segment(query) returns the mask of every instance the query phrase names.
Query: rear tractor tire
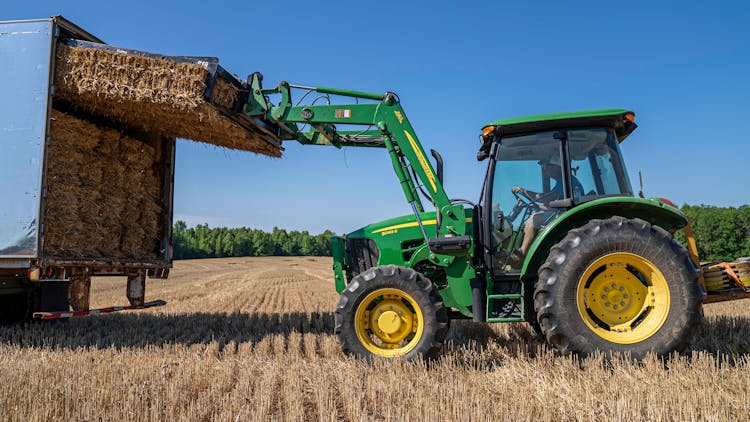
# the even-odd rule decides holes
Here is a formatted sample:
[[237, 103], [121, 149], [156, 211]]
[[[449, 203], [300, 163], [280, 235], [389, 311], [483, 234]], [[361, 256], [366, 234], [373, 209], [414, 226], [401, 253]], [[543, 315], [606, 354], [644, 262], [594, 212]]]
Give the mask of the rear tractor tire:
[[581, 227], [570, 231], [561, 242], [552, 247], [546, 261], [540, 268], [534, 295], [534, 306], [541, 329], [548, 342], [563, 353], [574, 353], [585, 356], [599, 349], [606, 354], [625, 355], [641, 360], [649, 351], [661, 356], [683, 350], [690, 345], [702, 322], [702, 308], [703, 292], [697, 280], [699, 273], [689, 258], [686, 249], [676, 242], [668, 232], [643, 220], [613, 217], [605, 220], [593, 220]]
[[435, 290], [430, 280], [420, 273], [412, 269], [390, 265], [379, 267], [373, 267], [354, 277], [341, 295], [335, 313], [335, 331], [338, 336], [344, 352], [361, 358], [378, 357], [390, 358], [403, 357], [410, 359], [424, 358], [429, 359], [437, 357], [441, 351], [448, 330], [449, 320], [441, 298]]

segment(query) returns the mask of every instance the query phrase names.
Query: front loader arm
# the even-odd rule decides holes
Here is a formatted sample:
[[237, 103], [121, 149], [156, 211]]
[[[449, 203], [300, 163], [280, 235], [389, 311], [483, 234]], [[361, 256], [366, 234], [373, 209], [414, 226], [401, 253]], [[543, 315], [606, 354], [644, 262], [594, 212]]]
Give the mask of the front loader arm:
[[[437, 236], [466, 236], [466, 218], [463, 206], [452, 205], [398, 99], [394, 93], [379, 94], [331, 88], [298, 86], [282, 82], [274, 89], [262, 89], [262, 76], [256, 72], [249, 79], [250, 96], [244, 110], [249, 116], [263, 119], [279, 126], [281, 139], [294, 140], [306, 145], [330, 145], [338, 148], [349, 146], [385, 148], [388, 152], [405, 196], [419, 221], [419, 213], [424, 211], [410, 168], [427, 191], [442, 223], [438, 226], [444, 229]], [[314, 105], [292, 105], [292, 88], [308, 91], [302, 97], [314, 92], [329, 100], [329, 95], [333, 95], [354, 98], [356, 103]], [[368, 126], [366, 130], [338, 130], [338, 126]], [[271, 103], [268, 96], [274, 94], [282, 96], [277, 105]], [[371, 100], [376, 102], [359, 103], [359, 100]]]

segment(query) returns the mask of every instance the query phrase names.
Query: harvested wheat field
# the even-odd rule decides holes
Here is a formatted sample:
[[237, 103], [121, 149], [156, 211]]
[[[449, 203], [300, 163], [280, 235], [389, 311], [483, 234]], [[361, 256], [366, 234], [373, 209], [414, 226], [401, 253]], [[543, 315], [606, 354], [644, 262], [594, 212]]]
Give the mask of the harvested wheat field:
[[[526, 325], [477, 325], [453, 321], [445, 356], [435, 363], [392, 361], [361, 362], [344, 356], [333, 333], [333, 310], [336, 302], [330, 258], [278, 257], [177, 261], [169, 281], [149, 280], [147, 298], [168, 300], [168, 306], [147, 311], [82, 318], [64, 323], [40, 323], [0, 328], [0, 418], [7, 420], [384, 420], [698, 420], [750, 420], [750, 300], [705, 306], [707, 323], [691, 352], [661, 361], [652, 357], [639, 364], [596, 356], [582, 360], [558, 356]], [[95, 279], [93, 307], [124, 303], [124, 279]]]

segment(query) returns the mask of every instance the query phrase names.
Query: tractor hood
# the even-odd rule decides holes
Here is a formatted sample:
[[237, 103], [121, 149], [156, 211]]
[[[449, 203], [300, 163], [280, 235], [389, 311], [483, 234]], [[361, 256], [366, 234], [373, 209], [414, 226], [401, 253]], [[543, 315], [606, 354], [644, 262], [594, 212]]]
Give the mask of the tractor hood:
[[[365, 226], [348, 234], [346, 238], [366, 238], [383, 237], [395, 234], [401, 231], [408, 230], [415, 230], [419, 231], [419, 227], [415, 217], [412, 213], [407, 215], [401, 216], [378, 222]], [[426, 231], [434, 236], [436, 223], [435, 212], [426, 212], [419, 214]]]

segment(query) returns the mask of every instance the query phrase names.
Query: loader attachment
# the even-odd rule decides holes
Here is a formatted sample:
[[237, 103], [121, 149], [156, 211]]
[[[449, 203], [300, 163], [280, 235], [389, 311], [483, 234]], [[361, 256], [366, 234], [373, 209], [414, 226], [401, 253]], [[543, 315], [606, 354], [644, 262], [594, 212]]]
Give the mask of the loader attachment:
[[55, 106], [85, 112], [93, 117], [114, 121], [135, 130], [159, 134], [165, 137], [190, 139], [232, 149], [245, 150], [277, 157], [281, 155], [281, 141], [278, 126], [257, 117], [248, 116], [240, 112], [248, 97], [246, 85], [222, 68], [215, 57], [167, 56], [74, 39], [61, 39], [57, 46], [55, 65]]

